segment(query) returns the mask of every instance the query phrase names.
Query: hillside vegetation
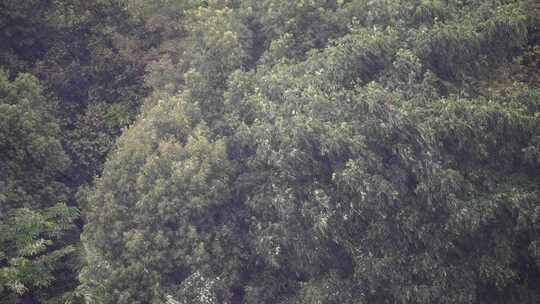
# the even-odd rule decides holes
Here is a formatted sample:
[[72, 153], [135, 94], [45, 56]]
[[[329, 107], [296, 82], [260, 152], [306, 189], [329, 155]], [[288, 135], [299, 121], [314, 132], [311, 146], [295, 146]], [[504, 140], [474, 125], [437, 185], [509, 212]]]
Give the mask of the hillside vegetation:
[[0, 3], [0, 260], [0, 297], [11, 303], [316, 304], [413, 303], [540, 303], [540, 5], [530, 0], [298, 0], [158, 0], [26, 1], [6, 0]]

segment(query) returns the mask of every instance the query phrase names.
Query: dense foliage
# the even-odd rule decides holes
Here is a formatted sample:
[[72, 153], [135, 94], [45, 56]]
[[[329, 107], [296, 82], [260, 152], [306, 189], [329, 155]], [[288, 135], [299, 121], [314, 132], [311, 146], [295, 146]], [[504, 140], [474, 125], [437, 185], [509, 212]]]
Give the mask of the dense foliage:
[[139, 59], [147, 45], [133, 44], [134, 38], [145, 33], [135, 20], [128, 15], [122, 3], [104, 0], [78, 1], [34, 1], [0, 0], [0, 298], [2, 303], [62, 303], [76, 300], [75, 289], [78, 285], [78, 272], [81, 266], [79, 234], [83, 223], [79, 217], [80, 204], [75, 195], [79, 188], [91, 182], [94, 176], [100, 174], [107, 153], [113, 147], [115, 138], [135, 116], [146, 90], [143, 80], [145, 62]]
[[[536, 18], [527, 2], [351, 1], [243, 1], [184, 7], [178, 23], [178, 62], [159, 65], [161, 75], [151, 73], [155, 91], [138, 121], [124, 133], [89, 198], [88, 222], [84, 234], [88, 263], [82, 272], [83, 286], [91, 303], [160, 303], [167, 299], [184, 303], [509, 303], [538, 302], [538, 169], [538, 93], [535, 67], [537, 55]], [[160, 18], [166, 3], [161, 3], [147, 19]]]
[[[0, 294], [10, 302], [176, 303], [539, 303], [540, 285], [540, 6], [531, 0], [379, 0], [239, 0], [219, 1], [177, 0], [12, 1], [0, 4], [0, 39], [10, 42], [0, 46], [0, 64], [7, 71], [0, 75]], [[80, 245], [74, 223], [84, 226]]]
[[74, 249], [73, 242], [61, 237], [73, 228], [71, 224], [77, 215], [77, 210], [64, 204], [68, 201], [69, 189], [59, 180], [69, 166], [69, 158], [63, 149], [60, 140], [60, 127], [54, 115], [54, 103], [43, 96], [43, 92], [38, 80], [29, 74], [20, 74], [13, 82], [9, 81], [5, 73], [0, 70], [0, 151], [0, 221], [0, 296], [8, 302], [14, 301], [15, 294], [24, 295], [30, 291], [32, 296], [42, 300], [61, 295], [66, 288], [73, 288], [77, 285], [70, 281], [50, 293], [42, 289], [52, 286], [53, 271], [64, 272]]

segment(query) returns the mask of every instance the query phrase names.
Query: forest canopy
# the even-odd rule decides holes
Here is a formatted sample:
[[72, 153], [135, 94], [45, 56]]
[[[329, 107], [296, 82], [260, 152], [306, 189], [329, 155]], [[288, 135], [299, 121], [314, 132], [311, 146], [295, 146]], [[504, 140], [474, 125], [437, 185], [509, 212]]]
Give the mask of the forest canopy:
[[540, 303], [540, 6], [532, 0], [380, 0], [228, 0], [154, 0], [28, 1], [3, 0], [0, 7], [0, 297], [8, 303], [191, 303], [195, 304], [430, 303]]

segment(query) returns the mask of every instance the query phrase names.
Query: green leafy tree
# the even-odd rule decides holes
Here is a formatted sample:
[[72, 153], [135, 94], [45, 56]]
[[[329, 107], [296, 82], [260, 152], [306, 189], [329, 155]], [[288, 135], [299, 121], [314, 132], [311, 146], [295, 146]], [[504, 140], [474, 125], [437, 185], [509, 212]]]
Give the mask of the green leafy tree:
[[[37, 300], [51, 303], [55, 302], [59, 303], [71, 299], [69, 294], [58, 294], [60, 290], [52, 291], [53, 286], [57, 286], [61, 281], [56, 278], [62, 272], [71, 271], [66, 265], [71, 257], [76, 251], [76, 247], [72, 245], [65, 245], [62, 239], [73, 228], [73, 222], [78, 216], [77, 209], [68, 207], [64, 204], [58, 204], [40, 212], [25, 208], [17, 208], [2, 218], [0, 225], [0, 243], [1, 247], [0, 258], [2, 265], [0, 269], [0, 293], [7, 303], [17, 303], [21, 301]], [[68, 286], [74, 286], [73, 282], [68, 282]], [[62, 285], [61, 289], [67, 287]]]
[[[272, 1], [190, 2], [177, 16], [180, 60], [161, 60], [149, 66], [148, 82], [155, 88], [136, 122], [122, 134], [95, 186], [86, 193], [88, 223], [83, 234], [86, 262], [81, 273], [81, 291], [89, 303], [536, 303], [540, 298], [537, 288], [540, 266], [538, 256], [539, 149], [538, 82], [531, 65], [536, 60], [537, 24], [529, 1], [360, 1]], [[148, 4], [140, 16], [162, 16], [161, 1]]]
[[54, 116], [54, 103], [44, 97], [42, 89], [37, 79], [29, 74], [21, 74], [13, 81], [9, 81], [6, 72], [0, 72], [0, 81], [0, 169], [0, 295], [9, 303], [18, 303], [21, 299], [45, 301], [59, 297], [66, 288], [73, 287], [73, 281], [55, 289], [51, 287], [60, 282], [56, 277], [66, 271], [65, 263], [73, 256], [75, 249], [68, 237], [72, 231], [73, 221], [79, 216], [76, 208], [65, 206], [70, 191], [61, 181], [62, 175], [69, 164], [69, 159], [63, 149], [60, 140], [60, 128]]

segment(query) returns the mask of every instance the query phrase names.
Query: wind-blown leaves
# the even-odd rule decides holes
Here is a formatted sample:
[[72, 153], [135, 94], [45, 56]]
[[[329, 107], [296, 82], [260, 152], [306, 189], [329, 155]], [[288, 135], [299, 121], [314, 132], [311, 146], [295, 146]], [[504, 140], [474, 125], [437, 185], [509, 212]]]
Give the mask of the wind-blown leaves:
[[[538, 299], [538, 201], [538, 82], [523, 75], [530, 75], [531, 46], [535, 22], [523, 1], [383, 1], [211, 2], [184, 8], [182, 59], [172, 66], [162, 65], [149, 80], [157, 85], [136, 123], [124, 132], [94, 188], [88, 192], [88, 223], [82, 236], [88, 259], [80, 278], [89, 303], [404, 303], [535, 303]], [[508, 34], [512, 39], [500, 42]]]

